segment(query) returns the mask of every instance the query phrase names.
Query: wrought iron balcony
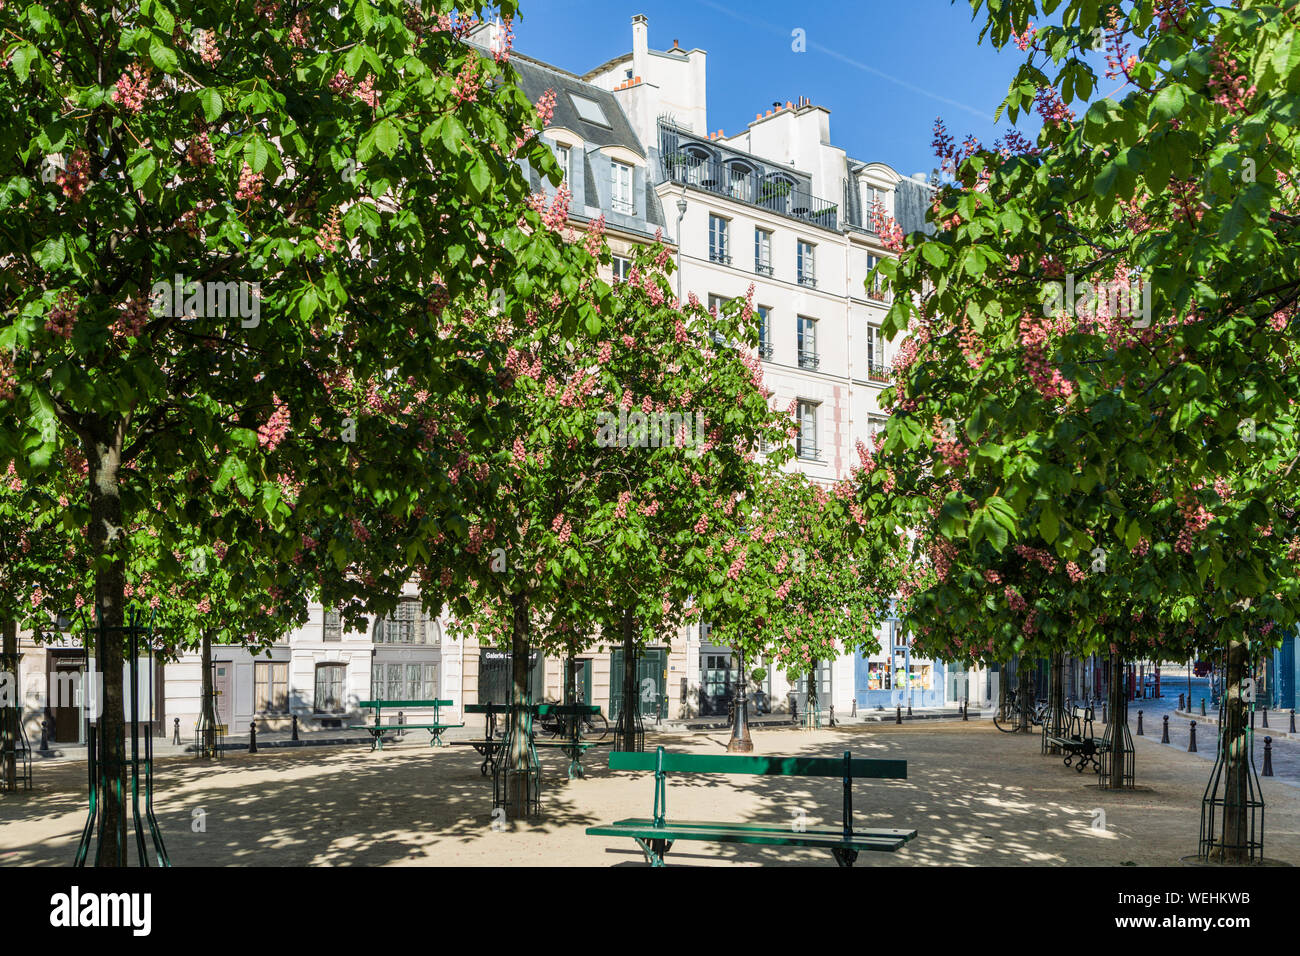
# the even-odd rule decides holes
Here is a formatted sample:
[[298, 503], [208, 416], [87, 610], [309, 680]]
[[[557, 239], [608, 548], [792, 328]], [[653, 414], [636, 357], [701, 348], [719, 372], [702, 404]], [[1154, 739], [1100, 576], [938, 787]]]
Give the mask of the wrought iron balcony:
[[812, 270], [807, 269], [803, 269], [798, 272], [797, 280], [800, 285], [812, 288], [817, 286], [815, 274]]
[[801, 369], [817, 370], [819, 366], [819, 358], [815, 353], [808, 351], [800, 350], [798, 356], [798, 364]]
[[761, 260], [756, 260], [754, 268], [755, 273], [760, 274], [771, 276], [775, 273], [770, 262]]
[[832, 230], [837, 230], [839, 225], [839, 205], [813, 196], [806, 186], [785, 172], [753, 168], [757, 163], [732, 161], [704, 160], [694, 153], [679, 151], [664, 152], [661, 158], [661, 171], [664, 180], [692, 186]]
[[761, 358], [766, 360], [770, 360], [774, 353], [773, 345], [765, 342], [760, 344], [758, 351]]
[[817, 461], [821, 460], [817, 443], [800, 438], [796, 442], [796, 455], [799, 459]]
[[710, 261], [731, 266], [732, 260], [732, 256], [724, 251], [711, 249], [709, 255]]
[[883, 363], [868, 362], [867, 376], [870, 381], [889, 382], [889, 372], [887, 367]]

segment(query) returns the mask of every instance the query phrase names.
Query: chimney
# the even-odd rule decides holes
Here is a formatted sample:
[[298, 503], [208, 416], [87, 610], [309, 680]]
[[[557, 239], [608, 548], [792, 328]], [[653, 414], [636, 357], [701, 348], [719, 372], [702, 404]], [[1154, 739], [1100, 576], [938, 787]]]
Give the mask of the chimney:
[[648, 71], [648, 20], [646, 16], [639, 14], [632, 17], [633, 49], [633, 59], [632, 68], [634, 76], [646, 76]]

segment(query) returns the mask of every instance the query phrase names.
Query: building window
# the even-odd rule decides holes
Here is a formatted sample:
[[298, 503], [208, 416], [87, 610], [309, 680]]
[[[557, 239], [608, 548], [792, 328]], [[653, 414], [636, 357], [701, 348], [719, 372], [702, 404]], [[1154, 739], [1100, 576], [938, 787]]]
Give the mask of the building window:
[[375, 662], [372, 673], [371, 692], [373, 698], [380, 700], [437, 700], [438, 686], [438, 664], [431, 663], [388, 662]]
[[756, 227], [755, 232], [755, 273], [773, 275], [771, 248], [772, 244], [772, 232]]
[[870, 416], [868, 422], [868, 434], [870, 446], [874, 449], [877, 435], [882, 434], [886, 428], [887, 418], [882, 416]]
[[760, 322], [760, 334], [759, 355], [765, 359], [770, 359], [774, 353], [770, 338], [769, 307], [760, 304], [756, 309]]
[[636, 212], [633, 200], [633, 168], [629, 165], [617, 162], [612, 162], [612, 204], [614, 211], [627, 215], [632, 215]]
[[344, 699], [344, 684], [346, 672], [346, 664], [329, 663], [316, 665], [314, 705], [316, 713], [329, 714], [336, 714], [345, 712]]
[[800, 368], [816, 370], [819, 365], [816, 343], [816, 331], [817, 323], [815, 319], [799, 316], [797, 320], [798, 362]]
[[619, 256], [613, 256], [612, 265], [613, 276], [616, 281], [626, 281], [631, 270], [632, 262], [630, 258]]
[[254, 661], [255, 713], [278, 714], [288, 712], [288, 662]]
[[323, 633], [322, 640], [328, 642], [337, 642], [342, 640], [342, 622], [340, 613], [337, 611], [325, 610], [324, 614]]
[[726, 264], [731, 264], [728, 229], [729, 225], [728, 219], [711, 214], [709, 218], [709, 253], [711, 261]]
[[730, 195], [735, 198], [748, 201], [752, 192], [752, 174], [750, 169], [739, 164], [732, 164], [729, 168], [730, 177], [729, 188]]
[[797, 280], [800, 285], [816, 287], [815, 247], [813, 244], [800, 240], [797, 245]]
[[584, 121], [608, 127], [609, 123], [601, 105], [593, 99], [570, 92], [569, 96], [579, 117]]
[[879, 327], [869, 324], [866, 329], [866, 357], [868, 378], [874, 381], [885, 382], [888, 378], [885, 365], [884, 354], [884, 347]]
[[568, 145], [557, 144], [554, 148], [554, 153], [563, 173], [563, 182], [571, 182], [571, 149]]
[[[419, 644], [438, 643], [436, 622], [432, 622], [435, 626], [430, 628], [421, 608], [420, 600], [416, 598], [402, 598], [394, 612], [378, 622], [376, 628], [375, 643], [406, 644]], [[431, 630], [435, 639], [431, 641]]]
[[819, 460], [819, 452], [817, 438], [817, 403], [800, 400], [797, 404], [798, 432], [796, 440], [796, 455], [802, 459]]
[[868, 255], [867, 260], [868, 275], [866, 281], [867, 296], [871, 299], [879, 301], [885, 301], [886, 297], [883, 284], [883, 279], [878, 275], [872, 275], [872, 271], [878, 266], [881, 260], [878, 256]]

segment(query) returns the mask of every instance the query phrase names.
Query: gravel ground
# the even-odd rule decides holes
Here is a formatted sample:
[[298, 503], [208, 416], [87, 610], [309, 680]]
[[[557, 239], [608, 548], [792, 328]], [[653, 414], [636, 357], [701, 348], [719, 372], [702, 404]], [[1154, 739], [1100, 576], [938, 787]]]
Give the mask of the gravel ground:
[[[560, 753], [545, 752], [542, 813], [533, 820], [493, 828], [490, 779], [479, 775], [479, 756], [467, 747], [431, 749], [418, 735], [373, 754], [364, 746], [235, 754], [213, 765], [180, 756], [158, 760], [155, 808], [175, 865], [645, 865], [632, 841], [584, 835], [584, 827], [629, 816], [650, 816], [653, 794], [652, 775], [609, 772], [603, 754], [592, 757], [586, 780], [568, 781]], [[1099, 791], [1093, 773], [1078, 774], [1039, 752], [1039, 738], [999, 733], [989, 722], [926, 722], [909, 725], [860, 725], [815, 732], [776, 730], [755, 732], [755, 753], [778, 754], [904, 758], [910, 763], [906, 781], [858, 781], [853, 788], [856, 824], [916, 828], [919, 838], [895, 854], [863, 854], [857, 865], [1174, 865], [1196, 850], [1200, 800], [1211, 768], [1206, 754], [1187, 754], [1184, 744], [1160, 745], [1158, 734], [1137, 739], [1137, 792]], [[840, 822], [841, 788], [835, 779], [679, 775], [668, 779], [668, 818], [789, 823], [804, 813], [809, 827]], [[85, 764], [38, 765], [36, 787], [31, 793], [0, 794], [0, 865], [65, 865], [71, 861], [85, 816]], [[667, 859], [678, 865], [831, 865], [826, 851], [679, 842]], [[1275, 777], [1260, 783], [1267, 806], [1267, 857], [1300, 865], [1300, 787]], [[726, 743], [723, 734], [659, 735], [650, 738], [674, 750], [720, 753]]]

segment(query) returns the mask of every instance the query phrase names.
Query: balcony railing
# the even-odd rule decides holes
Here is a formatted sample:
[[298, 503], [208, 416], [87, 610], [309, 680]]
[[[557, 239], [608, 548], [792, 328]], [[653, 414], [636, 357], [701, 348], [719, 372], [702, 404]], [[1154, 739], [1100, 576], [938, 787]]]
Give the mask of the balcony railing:
[[880, 288], [876, 289], [872, 288], [868, 288], [866, 294], [868, 300], [888, 304], [890, 300], [890, 294], [886, 289]]
[[760, 357], [766, 360], [770, 360], [774, 354], [774, 350], [772, 345], [768, 343], [761, 343], [758, 350]]
[[867, 374], [869, 380], [879, 382], [889, 382], [889, 377], [888, 369], [883, 363], [868, 362]]
[[797, 277], [798, 285], [814, 288], [817, 286], [815, 272], [809, 269], [801, 269], [798, 273]]
[[796, 456], [800, 459], [806, 460], [821, 461], [819, 450], [816, 443], [801, 438], [796, 441]]
[[731, 266], [732, 260], [731, 255], [724, 251], [711, 249], [709, 255], [710, 261]]
[[697, 187], [719, 195], [758, 206], [776, 213], [805, 221], [832, 230], [837, 230], [839, 222], [839, 206], [812, 195], [804, 185], [782, 172], [762, 172], [746, 167], [742, 173], [738, 164], [698, 158], [690, 153], [680, 151], [663, 156], [661, 160], [662, 174], [665, 180]]
[[801, 369], [817, 370], [819, 366], [819, 359], [816, 354], [808, 351], [800, 350], [798, 356], [798, 364]]
[[760, 274], [764, 274], [770, 276], [774, 274], [773, 268], [770, 261], [756, 260], [754, 268], [755, 273]]

